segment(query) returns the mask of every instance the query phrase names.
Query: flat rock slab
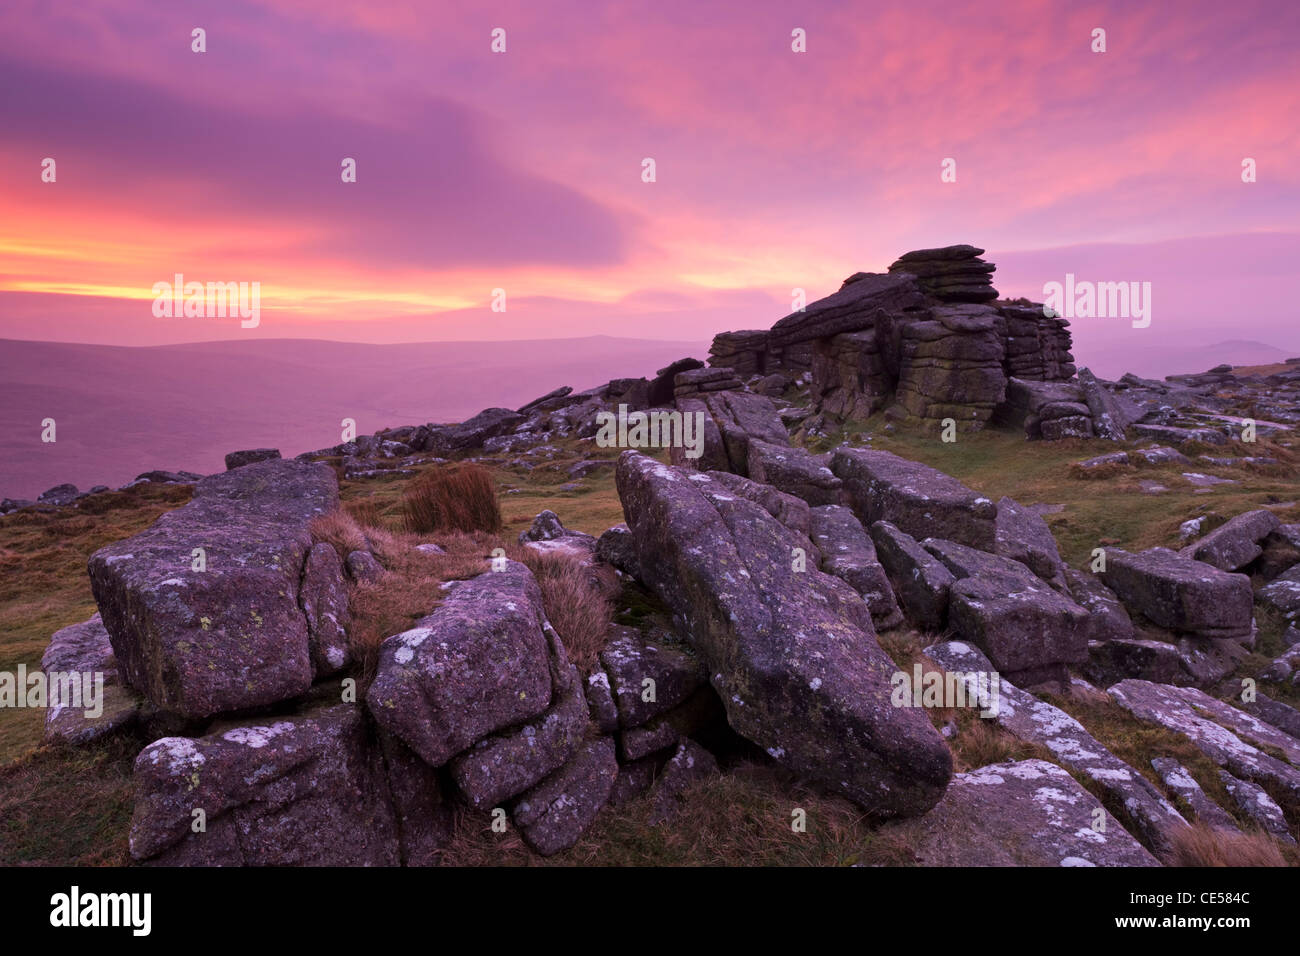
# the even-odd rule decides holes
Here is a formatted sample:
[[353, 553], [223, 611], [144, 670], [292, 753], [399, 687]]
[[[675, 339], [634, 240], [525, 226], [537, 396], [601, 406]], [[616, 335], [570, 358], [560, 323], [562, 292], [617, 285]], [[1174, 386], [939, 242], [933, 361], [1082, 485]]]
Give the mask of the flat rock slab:
[[1288, 825], [1281, 809], [1262, 787], [1245, 780], [1241, 780], [1224, 771], [1220, 771], [1220, 777], [1226, 789], [1245, 815], [1257, 824], [1262, 830], [1283, 841], [1294, 845], [1297, 841], [1290, 833]]
[[584, 744], [567, 764], [520, 798], [513, 809], [513, 820], [530, 846], [539, 853], [548, 856], [573, 846], [609, 799], [619, 772], [613, 741], [606, 736]]
[[884, 316], [912, 309], [924, 315], [927, 303], [911, 274], [859, 274], [854, 281], [847, 283], [836, 293], [808, 304], [805, 308], [777, 321], [769, 332], [767, 343], [771, 348], [783, 348], [793, 344], [826, 338], [842, 333], [874, 328]]
[[[89, 560], [90, 583], [125, 679], [159, 708], [193, 718], [274, 703], [304, 692], [313, 679], [308, 621], [299, 603], [299, 587], [311, 541], [308, 522], [338, 506], [337, 479], [328, 465], [268, 459], [201, 480], [188, 504], [161, 517], [147, 531], [99, 549]], [[195, 549], [201, 549], [205, 570], [194, 570]]]
[[839, 447], [833, 454], [831, 469], [842, 481], [852, 507], [865, 526], [884, 519], [918, 540], [930, 537], [942, 538], [989, 551], [995, 548], [997, 507], [992, 500], [976, 493], [954, 478], [927, 466], [907, 460], [888, 452]]
[[[1084, 867], [1107, 866], [1159, 866], [1159, 862], [1103, 808], [1102, 804], [1061, 768], [1040, 759], [988, 765], [954, 777], [942, 801], [920, 821], [914, 856], [922, 866], [1045, 866]], [[1103, 833], [1093, 827], [1100, 809], [1106, 823]]]
[[759, 505], [730, 493], [728, 487], [710, 476], [671, 468], [632, 451], [620, 457], [616, 483], [643, 571], [643, 582], [671, 609], [678, 632], [686, 635], [704, 661], [732, 728], [793, 770], [822, 782], [879, 816], [923, 813], [938, 800], [951, 774], [951, 754], [923, 712], [891, 706], [891, 677], [897, 668], [875, 641], [870, 609], [846, 583], [811, 566], [804, 573], [792, 570], [791, 553], [801, 540]]
[[748, 444], [748, 476], [753, 480], [769, 484], [784, 492], [802, 498], [812, 506], [833, 505], [838, 503], [842, 481], [835, 476], [827, 465], [825, 457], [814, 455], [806, 450], [786, 445], [776, 445], [757, 439], [751, 439]]
[[141, 699], [121, 682], [109, 635], [98, 612], [88, 621], [61, 629], [54, 634], [42, 658], [41, 669], [46, 678], [47, 690], [44, 738], [46, 742], [58, 740], [74, 744], [86, 744], [128, 727], [134, 722], [140, 709]]
[[376, 676], [366, 694], [366, 704], [380, 725], [403, 741], [432, 766], [439, 766], [488, 734], [533, 719], [544, 712], [553, 700], [549, 644], [543, 628], [544, 617], [540, 589], [527, 566], [509, 560], [502, 570], [489, 571], [456, 585], [437, 609], [406, 632], [387, 638], [381, 646]]
[[[163, 865], [282, 866], [318, 865], [396, 865], [400, 862], [398, 832], [380, 749], [366, 736], [364, 712], [353, 704], [342, 704], [306, 716], [245, 723], [202, 738], [167, 737], [150, 744], [136, 757], [134, 775], [136, 802], [131, 825], [130, 848], [133, 858]], [[206, 832], [193, 833], [196, 809], [203, 810]]]
[[[1128, 679], [1112, 686], [1107, 691], [1118, 704], [1139, 719], [1153, 723], [1185, 736], [1207, 756], [1236, 775], [1252, 781], [1273, 784], [1300, 800], [1300, 772], [1296, 765], [1296, 740], [1280, 731], [1194, 688], [1155, 684], [1147, 681]], [[1243, 737], [1282, 751], [1290, 762], [1284, 762], [1259, 749]]]
[[1232, 815], [1208, 797], [1194, 778], [1176, 759], [1157, 757], [1150, 762], [1168, 788], [1188, 805], [1192, 812], [1194, 820], [1218, 830], [1235, 833], [1240, 832]]
[[[1170, 831], [1186, 825], [1186, 821], [1153, 784], [1132, 767], [1114, 755], [1069, 714], [1001, 679], [990, 710], [995, 712], [991, 719], [1017, 738], [1047, 747], [1062, 765], [1085, 775], [1111, 796], [1122, 809], [1121, 818], [1130, 831], [1146, 846], [1158, 850], [1167, 848]], [[947, 671], [962, 674], [970, 690], [978, 689], [981, 674], [987, 687], [991, 687], [993, 669], [988, 659], [976, 649], [960, 642], [948, 642], [925, 648], [925, 654]]]
[[1156, 626], [1181, 633], [1190, 633], [1208, 637], [1242, 637], [1250, 635], [1253, 616], [1253, 597], [1249, 578], [1245, 575], [1228, 573], [1164, 548], [1154, 548], [1138, 554], [1116, 549], [1106, 549], [1106, 569], [1099, 574], [1131, 612], [1139, 613]]
[[821, 554], [821, 570], [842, 579], [861, 595], [870, 609], [876, 629], [891, 628], [901, 623], [903, 618], [885, 570], [878, 559], [874, 543], [851, 510], [840, 505], [826, 505], [810, 509], [810, 535]]
[[1238, 515], [1181, 551], [1183, 556], [1207, 563], [1223, 571], [1235, 571], [1243, 568], [1262, 555], [1264, 550], [1262, 543], [1267, 536], [1280, 527], [1281, 522], [1271, 511], [1260, 509]]

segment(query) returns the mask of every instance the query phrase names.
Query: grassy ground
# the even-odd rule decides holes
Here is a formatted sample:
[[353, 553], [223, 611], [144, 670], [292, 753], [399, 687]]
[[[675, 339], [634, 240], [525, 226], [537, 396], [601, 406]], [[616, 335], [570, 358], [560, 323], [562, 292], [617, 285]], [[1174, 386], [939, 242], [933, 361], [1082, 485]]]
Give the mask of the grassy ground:
[[[1177, 465], [1135, 468], [1099, 481], [1074, 477], [1070, 464], [1116, 447], [1100, 441], [1027, 444], [1016, 434], [992, 431], [960, 436], [953, 445], [915, 433], [882, 431], [883, 419], [851, 427], [846, 437], [859, 442], [862, 431], [875, 435], [870, 444], [943, 469], [994, 499], [1007, 494], [1024, 503], [1064, 505], [1063, 511], [1046, 516], [1066, 559], [1082, 567], [1095, 546], [1175, 546], [1180, 522], [1207, 511], [1225, 517], [1270, 504], [1283, 520], [1300, 520], [1300, 489], [1290, 468], [1261, 472], [1195, 466], [1192, 470], [1242, 479], [1200, 495], [1182, 479]], [[651, 827], [647, 799], [604, 811], [577, 847], [549, 862], [564, 864], [808, 864], [909, 864], [907, 824], [873, 826], [847, 801], [811, 790], [774, 768], [743, 761], [689, 791], [690, 811], [669, 825]], [[130, 767], [141, 741], [129, 738], [84, 751], [39, 745], [43, 712], [0, 708], [0, 863], [124, 864], [131, 805]], [[89, 498], [80, 509], [0, 516], [0, 670], [36, 666], [52, 632], [88, 618], [95, 609], [84, 567], [93, 550], [146, 528], [162, 513], [189, 500], [187, 487], [151, 485]], [[567, 527], [597, 535], [623, 518], [610, 467], [576, 480], [567, 473], [571, 465], [592, 455], [617, 456], [588, 442], [558, 441], [555, 456], [530, 470], [510, 465], [511, 453], [488, 463], [498, 490], [505, 524], [501, 539], [510, 543], [543, 508], [555, 511]], [[1181, 738], [1131, 721], [1106, 700], [1057, 700], [1121, 757], [1150, 777], [1149, 756], [1156, 751], [1178, 756], [1212, 795], [1229, 807], [1213, 766]], [[947, 723], [958, 769], [1045, 754], [967, 712], [932, 712], [937, 727]], [[496, 836], [475, 813], [462, 815], [448, 863], [541, 864], [512, 833]], [[373, 516], [395, 531], [402, 527], [401, 495], [410, 475], [340, 483], [345, 507]], [[902, 630], [881, 636], [883, 645], [902, 667], [909, 667], [932, 637]], [[1243, 664], [1243, 673], [1254, 673], [1280, 649], [1280, 623], [1263, 617], [1259, 652]], [[638, 594], [626, 593], [616, 609], [622, 622], [631, 623], [652, 611]], [[1163, 495], [1143, 495], [1136, 482], [1150, 478], [1170, 487]], [[798, 834], [789, 826], [794, 808], [807, 811], [807, 831]], [[1293, 692], [1273, 694], [1300, 705]]]

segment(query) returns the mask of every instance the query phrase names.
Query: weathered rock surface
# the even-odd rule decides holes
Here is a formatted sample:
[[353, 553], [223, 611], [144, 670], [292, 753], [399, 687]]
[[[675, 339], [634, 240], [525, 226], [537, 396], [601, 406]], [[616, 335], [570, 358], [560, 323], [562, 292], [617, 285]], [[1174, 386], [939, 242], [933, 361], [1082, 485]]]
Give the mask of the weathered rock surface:
[[648, 640], [637, 628], [615, 626], [600, 656], [617, 710], [619, 725], [625, 728], [638, 727], [682, 703], [707, 682], [707, 676], [702, 663], [688, 645], [675, 645]]
[[108, 633], [98, 613], [85, 622], [60, 629], [52, 637], [42, 657], [41, 668], [47, 682], [44, 738], [46, 742], [59, 740], [74, 744], [86, 744], [133, 725], [140, 708], [140, 698], [122, 684]]
[[1129, 614], [1113, 591], [1108, 588], [1097, 575], [1067, 567], [1065, 574], [1070, 593], [1076, 602], [1088, 612], [1087, 633], [1088, 640], [1101, 642], [1132, 639], [1137, 635]]
[[1174, 758], [1158, 757], [1151, 760], [1152, 765], [1168, 788], [1189, 806], [1195, 821], [1219, 830], [1235, 833], [1240, 831], [1231, 815], [1208, 797], [1192, 775]]
[[[133, 858], [164, 865], [284, 866], [309, 865], [395, 865], [400, 862], [398, 834], [381, 752], [366, 739], [364, 713], [354, 705], [344, 704], [298, 717], [245, 723], [199, 739], [166, 737], [146, 747], [136, 759], [134, 779], [137, 796], [131, 827], [130, 847]], [[203, 810], [206, 832], [193, 833], [194, 811]]]
[[319, 542], [311, 548], [306, 558], [299, 597], [299, 602], [308, 624], [309, 646], [314, 675], [318, 677], [336, 673], [347, 665], [350, 659], [348, 632], [351, 622], [349, 597], [344, 577], [343, 564], [334, 548], [329, 543]]
[[1087, 613], [1065, 595], [1059, 594], [1021, 563], [948, 541], [928, 539], [922, 545], [946, 565], [957, 580], [950, 587], [948, 623], [955, 637], [984, 649], [999, 672], [1022, 676], [1031, 684], [1050, 679], [1064, 680], [1064, 665], [1082, 663], [1087, 657], [1086, 631]]
[[655, 784], [652, 796], [653, 808], [651, 815], [652, 826], [670, 821], [686, 808], [682, 800], [685, 791], [691, 784], [719, 772], [716, 760], [710, 752], [692, 740], [683, 739], [674, 754], [665, 765]]
[[544, 632], [541, 593], [530, 571], [523, 565], [509, 560], [501, 571], [490, 571], [456, 585], [437, 609], [409, 630], [386, 639], [381, 645], [377, 673], [366, 694], [367, 706], [380, 725], [405, 743], [432, 766], [439, 766], [489, 733], [531, 720], [544, 712], [553, 700], [549, 642]]
[[231, 452], [225, 455], [225, 463], [227, 471], [249, 464], [261, 461], [280, 459], [282, 455], [278, 449], [270, 448], [258, 448]]
[[[1159, 725], [1185, 736], [1211, 759], [1237, 776], [1256, 782], [1272, 784], [1300, 800], [1300, 741], [1194, 688], [1182, 688], [1129, 679], [1110, 687], [1107, 691], [1117, 703], [1136, 717]], [[1289, 762], [1283, 762], [1251, 744], [1249, 740], [1281, 750]]]
[[1291, 835], [1282, 810], [1263, 788], [1255, 784], [1237, 778], [1226, 772], [1221, 770], [1220, 777], [1226, 789], [1245, 815], [1255, 822], [1262, 830], [1287, 843], [1295, 844], [1296, 840]]
[[[1146, 778], [1103, 746], [1072, 716], [1001, 679], [998, 683], [992, 717], [1002, 728], [1018, 738], [1046, 747], [1062, 765], [1086, 776], [1111, 797], [1121, 809], [1120, 817], [1130, 831], [1146, 846], [1158, 851], [1169, 847], [1169, 832], [1187, 824], [1180, 814]], [[963, 674], [971, 691], [977, 689], [979, 683], [970, 675], [991, 674], [992, 667], [988, 659], [976, 649], [960, 642], [949, 642], [925, 648], [925, 654], [947, 671]]]
[[927, 631], [939, 631], [946, 627], [950, 590], [955, 578], [945, 565], [922, 547], [916, 540], [887, 521], [881, 520], [871, 525], [871, 534], [878, 557], [907, 616], [917, 628]]
[[1268, 535], [1280, 527], [1280, 521], [1271, 511], [1260, 509], [1238, 515], [1181, 551], [1182, 556], [1209, 564], [1223, 571], [1237, 571], [1245, 567], [1263, 554], [1264, 550], [1262, 543]]
[[[192, 718], [273, 703], [303, 692], [312, 682], [309, 625], [299, 603], [299, 588], [305, 560], [312, 543], [307, 527], [312, 518], [337, 507], [337, 480], [327, 465], [273, 460], [248, 465], [202, 480], [189, 504], [163, 515], [146, 531], [98, 550], [88, 561], [91, 585], [126, 680], [160, 707]], [[206, 569], [193, 570], [197, 549], [201, 547]]]
[[871, 611], [873, 622], [877, 629], [888, 629], [900, 624], [903, 618], [885, 570], [878, 559], [873, 541], [849, 508], [832, 504], [810, 509], [810, 535], [821, 554], [821, 570], [842, 579], [863, 597]]
[[1138, 554], [1116, 549], [1106, 549], [1106, 569], [1100, 573], [1103, 580], [1119, 597], [1130, 611], [1138, 613], [1157, 626], [1177, 632], [1209, 637], [1229, 638], [1248, 636], [1251, 631], [1253, 601], [1249, 578], [1244, 575], [1227, 573], [1164, 548], [1155, 548]]
[[747, 474], [753, 480], [771, 485], [781, 491], [803, 499], [812, 506], [833, 505], [839, 503], [841, 480], [835, 476], [827, 465], [828, 456], [815, 455], [801, 448], [773, 444], [757, 439], [751, 439], [748, 443]]
[[840, 580], [811, 568], [804, 574], [791, 573], [790, 556], [799, 539], [756, 504], [733, 495], [709, 476], [677, 470], [630, 451], [619, 459], [617, 483], [647, 584], [672, 610], [678, 624], [704, 660], [734, 730], [765, 749], [780, 762], [847, 795], [869, 811], [884, 816], [922, 813], [937, 801], [951, 773], [951, 754], [923, 714], [890, 704], [890, 676], [896, 667], [876, 644], [869, 609], [859, 596]]
[[1066, 567], [1060, 555], [1055, 539], [1046, 522], [1040, 514], [1022, 506], [1009, 496], [998, 500], [995, 524], [995, 553], [1019, 562], [1059, 592], [1069, 594], [1070, 590], [1066, 577]]
[[618, 774], [618, 766], [612, 741], [607, 736], [583, 744], [574, 757], [559, 770], [522, 796], [513, 808], [513, 818], [529, 845], [538, 852], [548, 856], [573, 846], [608, 800]]
[[990, 499], [976, 493], [954, 478], [929, 467], [883, 451], [842, 447], [835, 450], [830, 468], [842, 481], [851, 506], [865, 526], [884, 520], [917, 539], [940, 537], [976, 548], [991, 550], [995, 547], [997, 507]]
[[[1158, 866], [1159, 862], [1063, 769], [1040, 759], [988, 765], [954, 777], [942, 801], [918, 823], [919, 834], [914, 850], [917, 861], [924, 866]], [[1093, 827], [1098, 810], [1108, 824], [1102, 833]]]

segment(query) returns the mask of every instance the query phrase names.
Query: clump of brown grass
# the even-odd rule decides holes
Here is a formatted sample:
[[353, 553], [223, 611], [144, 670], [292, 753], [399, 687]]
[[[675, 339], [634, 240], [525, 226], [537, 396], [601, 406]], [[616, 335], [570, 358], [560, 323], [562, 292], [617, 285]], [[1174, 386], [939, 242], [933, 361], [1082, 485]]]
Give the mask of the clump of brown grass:
[[498, 533], [504, 524], [491, 472], [476, 463], [460, 463], [428, 471], [411, 480], [405, 488], [402, 499], [406, 530], [415, 533], [449, 531]]
[[1274, 838], [1261, 832], [1236, 833], [1220, 830], [1199, 823], [1192, 826], [1178, 828], [1170, 837], [1170, 846], [1166, 861], [1167, 865], [1189, 867], [1283, 867], [1289, 864]]
[[388, 529], [388, 524], [382, 516], [377, 505], [372, 499], [362, 498], [343, 503], [344, 510], [363, 528]]
[[597, 664], [597, 659], [606, 642], [615, 611], [614, 600], [621, 590], [616, 573], [607, 565], [585, 564], [578, 556], [560, 551], [544, 552], [521, 546], [511, 548], [511, 557], [528, 566], [538, 582], [546, 615], [559, 636], [571, 660], [584, 675], [592, 672]]
[[350, 552], [369, 549], [366, 534], [351, 511], [339, 509], [312, 519], [308, 527], [314, 543], [329, 543], [341, 558], [345, 558]]

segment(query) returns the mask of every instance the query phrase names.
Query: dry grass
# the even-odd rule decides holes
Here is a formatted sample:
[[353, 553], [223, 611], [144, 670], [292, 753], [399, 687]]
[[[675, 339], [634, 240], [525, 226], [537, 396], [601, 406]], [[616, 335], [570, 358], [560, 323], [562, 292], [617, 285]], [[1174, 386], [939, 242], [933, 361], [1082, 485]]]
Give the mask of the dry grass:
[[472, 463], [449, 465], [428, 471], [412, 479], [405, 488], [403, 496], [406, 529], [414, 534], [452, 531], [468, 532], [479, 531], [497, 533], [503, 528], [503, 521], [492, 475], [485, 467]]
[[538, 582], [546, 614], [562, 641], [570, 659], [585, 676], [596, 668], [598, 656], [605, 644], [615, 612], [614, 602], [622, 590], [614, 569], [604, 565], [585, 565], [575, 556], [561, 552], [541, 552], [523, 546], [510, 548], [510, 557], [529, 566]]
[[[501, 834], [491, 832], [488, 815], [465, 810], [458, 819], [452, 843], [442, 854], [443, 865], [466, 866], [536, 865], [565, 866], [790, 866], [907, 865], [912, 862], [908, 832], [889, 827], [873, 828], [859, 809], [846, 800], [810, 790], [776, 767], [742, 764], [718, 775], [696, 782], [685, 793], [685, 810], [668, 824], [651, 825], [652, 801], [645, 796], [618, 808], [606, 807], [573, 848], [548, 859], [530, 852], [514, 827]], [[806, 811], [806, 832], [795, 832], [791, 826], [795, 809]]]
[[1202, 823], [1180, 829], [1171, 836], [1172, 845], [1165, 861], [1167, 865], [1185, 867], [1284, 867], [1289, 865], [1276, 840], [1269, 835], [1259, 832], [1236, 833], [1212, 829]]

